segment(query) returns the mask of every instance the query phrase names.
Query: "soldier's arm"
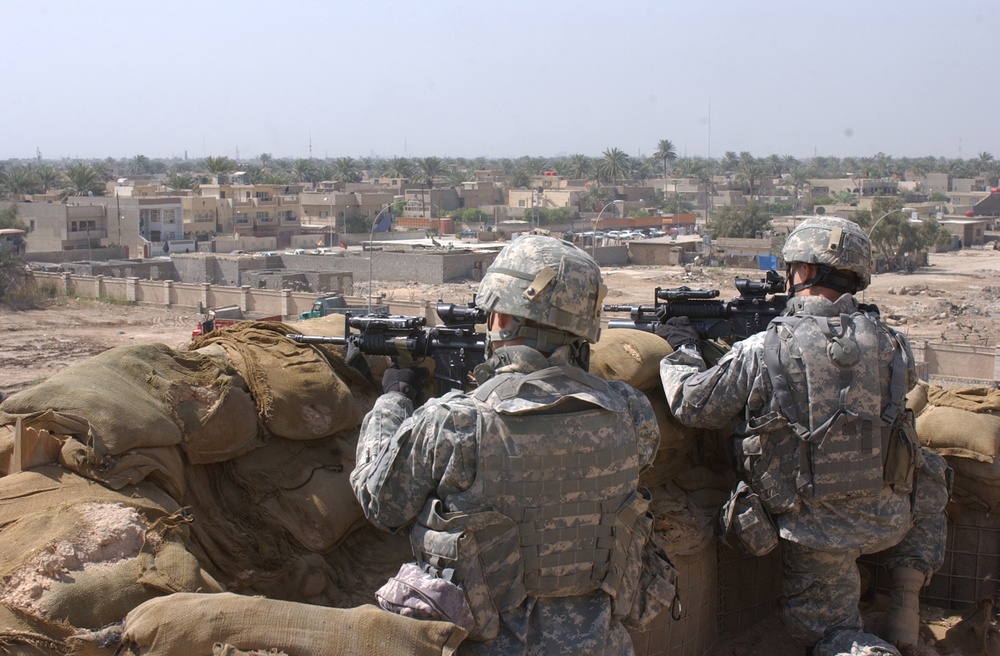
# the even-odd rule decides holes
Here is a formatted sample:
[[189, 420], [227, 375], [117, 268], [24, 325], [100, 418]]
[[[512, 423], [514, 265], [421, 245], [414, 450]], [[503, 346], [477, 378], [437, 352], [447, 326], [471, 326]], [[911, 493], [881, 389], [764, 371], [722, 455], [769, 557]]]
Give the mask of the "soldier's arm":
[[451, 394], [429, 401], [413, 414], [411, 402], [402, 395], [381, 395], [363, 422], [357, 448], [357, 462], [351, 477], [351, 484], [366, 516], [375, 525], [388, 530], [397, 530], [404, 527], [417, 516], [430, 496], [442, 496], [469, 488], [474, 480], [477, 451], [475, 445], [476, 424], [474, 411], [460, 394]]
[[766, 383], [761, 361], [764, 333], [758, 333], [737, 343], [714, 367], [704, 370], [695, 365], [687, 364], [676, 364], [679, 358], [665, 357], [660, 366], [660, 375], [665, 397], [673, 415], [682, 423], [689, 426], [708, 428], [722, 428], [742, 412], [747, 405], [756, 408], [763, 406], [766, 401]]

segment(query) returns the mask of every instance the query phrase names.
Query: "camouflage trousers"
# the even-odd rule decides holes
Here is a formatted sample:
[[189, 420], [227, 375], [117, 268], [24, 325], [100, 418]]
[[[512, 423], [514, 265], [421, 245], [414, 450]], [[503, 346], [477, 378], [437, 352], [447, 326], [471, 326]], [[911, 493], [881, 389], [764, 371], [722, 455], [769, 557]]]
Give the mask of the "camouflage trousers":
[[[807, 646], [815, 645], [814, 656], [862, 653], [899, 653], [875, 635], [864, 633], [862, 620], [858, 606], [860, 595], [860, 577], [856, 561], [862, 553], [861, 549], [822, 551], [783, 540], [784, 599], [783, 614], [785, 624], [794, 639]], [[884, 560], [888, 569], [902, 566], [924, 571], [928, 581], [944, 560], [947, 529], [945, 510], [950, 492], [950, 471], [944, 459], [932, 453], [924, 452], [924, 466], [918, 471], [914, 486], [912, 526], [896, 545], [875, 544], [863, 553], [884, 552]]]

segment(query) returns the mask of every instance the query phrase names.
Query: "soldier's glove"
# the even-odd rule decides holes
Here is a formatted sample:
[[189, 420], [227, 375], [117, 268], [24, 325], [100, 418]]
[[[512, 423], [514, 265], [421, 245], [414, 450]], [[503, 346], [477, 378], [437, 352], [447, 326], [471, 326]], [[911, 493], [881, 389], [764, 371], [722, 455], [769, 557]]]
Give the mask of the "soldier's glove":
[[691, 324], [689, 318], [685, 316], [672, 317], [661, 323], [656, 327], [655, 331], [657, 335], [665, 339], [675, 351], [686, 345], [694, 345], [700, 349], [700, 336]]
[[400, 368], [394, 365], [384, 371], [382, 382], [383, 393], [400, 392], [407, 396], [411, 401], [415, 401], [422, 383], [429, 375], [428, 369], [421, 367]]

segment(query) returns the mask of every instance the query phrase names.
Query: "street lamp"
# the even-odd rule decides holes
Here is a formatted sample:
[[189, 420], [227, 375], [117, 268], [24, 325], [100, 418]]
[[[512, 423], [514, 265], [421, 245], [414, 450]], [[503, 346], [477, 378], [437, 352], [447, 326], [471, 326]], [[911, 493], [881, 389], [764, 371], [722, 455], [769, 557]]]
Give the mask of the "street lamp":
[[372, 266], [373, 258], [373, 237], [376, 226], [380, 218], [386, 211], [392, 207], [391, 203], [383, 208], [373, 219], [370, 231], [369, 248], [369, 274], [368, 297], [368, 314], [372, 314], [373, 272]]
[[334, 230], [336, 221], [334, 213], [334, 198], [331, 194], [331, 196], [323, 199], [330, 202], [330, 207], [329, 215], [330, 221], [330, 242], [329, 246], [332, 248], [334, 245]]
[[604, 211], [609, 207], [617, 203], [624, 203], [624, 201], [615, 199], [606, 204], [600, 211], [598, 215], [594, 220], [594, 226], [592, 238], [592, 257], [596, 260], [596, 251], [597, 227]]
[[869, 240], [873, 233], [876, 226], [884, 219], [889, 216], [898, 212], [912, 212], [916, 211], [913, 208], [903, 207], [904, 208], [894, 209], [887, 212], [877, 219], [870, 229], [868, 234]]

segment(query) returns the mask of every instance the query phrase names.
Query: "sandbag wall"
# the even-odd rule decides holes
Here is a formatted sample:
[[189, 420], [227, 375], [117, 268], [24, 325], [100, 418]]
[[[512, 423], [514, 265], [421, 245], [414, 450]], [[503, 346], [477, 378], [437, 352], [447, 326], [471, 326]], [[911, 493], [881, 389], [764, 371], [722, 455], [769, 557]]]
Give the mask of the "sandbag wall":
[[[183, 351], [160, 345], [120, 347], [90, 359], [0, 403], [0, 575], [11, 592], [0, 599], [0, 642], [49, 654], [119, 644], [123, 629], [134, 653], [157, 654], [155, 618], [208, 612], [204, 604], [217, 604], [220, 615], [236, 615], [233, 626], [256, 625], [271, 638], [229, 648], [297, 653], [268, 610], [219, 593], [259, 596], [293, 605], [279, 607], [282, 623], [294, 615], [306, 631], [329, 618], [314, 607], [358, 609], [374, 601], [373, 592], [410, 557], [408, 537], [379, 532], [365, 522], [348, 484], [359, 424], [380, 390], [343, 361], [343, 348], [296, 344], [285, 337], [292, 329], [279, 323], [243, 323], [202, 336]], [[725, 432], [690, 430], [673, 421], [665, 404], [658, 376], [659, 361], [671, 350], [664, 340], [647, 332], [608, 329], [593, 349], [591, 371], [604, 378], [629, 382], [650, 397], [660, 423], [661, 444], [653, 467], [641, 477], [652, 493], [657, 541], [678, 565], [684, 612], [678, 621], [663, 613], [651, 630], [633, 636], [638, 656], [702, 656], [719, 636], [718, 616], [734, 601], [719, 598], [719, 548], [714, 533], [714, 516], [735, 481]], [[344, 323], [336, 317], [297, 323], [294, 332], [339, 335]], [[118, 575], [111, 591], [74, 583], [101, 580], [107, 571]], [[383, 358], [368, 358], [375, 381], [389, 362]], [[224, 633], [208, 632], [213, 648], [227, 648]], [[439, 650], [454, 636], [438, 633], [428, 649]], [[121, 623], [134, 608], [143, 630]], [[71, 613], [71, 608], [87, 609], [84, 617]], [[214, 593], [188, 598], [176, 593]], [[761, 603], [741, 596], [735, 603]], [[38, 553], [60, 556], [38, 561]], [[95, 605], [95, 595], [109, 600]]]

